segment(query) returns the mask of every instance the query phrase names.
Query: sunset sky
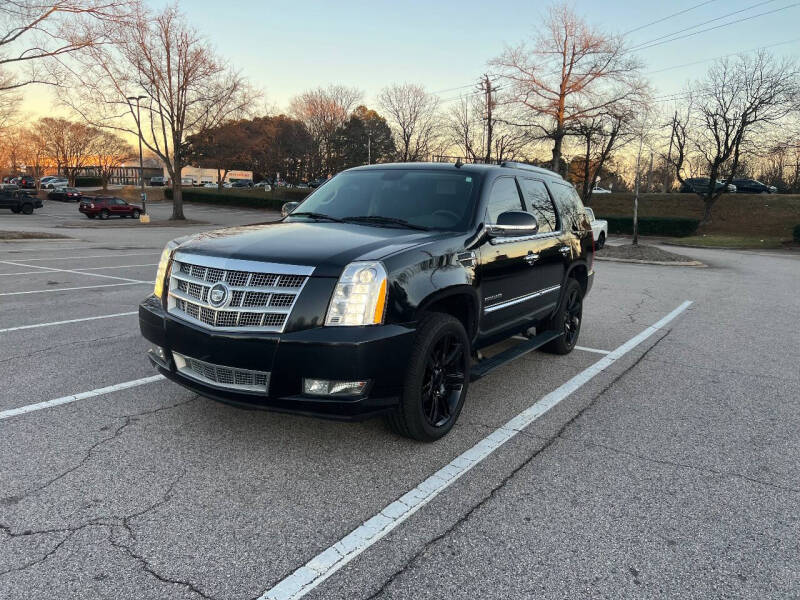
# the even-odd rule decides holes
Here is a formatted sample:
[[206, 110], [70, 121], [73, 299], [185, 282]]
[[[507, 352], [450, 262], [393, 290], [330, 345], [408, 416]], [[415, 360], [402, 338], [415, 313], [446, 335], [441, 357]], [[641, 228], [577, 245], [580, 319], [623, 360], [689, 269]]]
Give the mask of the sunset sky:
[[[192, 0], [181, 3], [191, 22], [212, 41], [216, 49], [263, 91], [268, 104], [284, 111], [291, 97], [307, 89], [331, 83], [341, 83], [362, 89], [366, 103], [374, 105], [377, 92], [388, 83], [409, 81], [420, 83], [440, 95], [444, 102], [452, 102], [487, 69], [487, 61], [502, 52], [505, 45], [518, 43], [531, 35], [550, 2], [541, 1], [490, 3], [469, 0], [456, 2], [404, 1], [273, 2], [249, 0], [224, 3], [208, 0]], [[771, 51], [778, 55], [800, 53], [800, 36], [797, 29], [800, 6], [777, 10], [793, 4], [790, 0], [709, 0], [683, 0], [660, 4], [618, 0], [577, 0], [574, 7], [594, 26], [622, 34], [673, 13], [700, 5], [684, 14], [627, 34], [632, 46], [683, 30], [705, 21], [742, 10], [701, 27], [723, 27], [681, 40], [662, 44], [638, 52], [660, 96], [680, 90], [686, 81], [701, 76], [710, 62], [675, 68], [669, 68], [723, 55], [775, 44]], [[49, 89], [33, 88], [27, 92], [24, 110], [35, 115], [51, 113], [54, 102]], [[738, 23], [733, 21], [772, 11], [778, 11]]]

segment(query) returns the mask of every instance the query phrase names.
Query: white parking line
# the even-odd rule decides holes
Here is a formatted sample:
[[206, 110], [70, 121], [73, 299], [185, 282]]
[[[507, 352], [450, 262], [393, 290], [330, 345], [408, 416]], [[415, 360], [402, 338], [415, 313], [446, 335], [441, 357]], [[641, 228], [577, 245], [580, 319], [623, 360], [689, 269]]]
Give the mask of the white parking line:
[[8, 296], [32, 294], [46, 293], [50, 293], [79, 290], [112, 287], [125, 286], [141, 284], [146, 284], [153, 285], [153, 282], [141, 281], [136, 281], [132, 282], [128, 282], [109, 284], [63, 288], [55, 288], [39, 290], [0, 293], [0, 296]]
[[4, 333], [16, 331], [68, 324], [90, 321], [95, 320], [126, 316], [137, 315], [139, 311], [130, 311], [132, 312], [127, 312], [105, 315], [67, 320], [29, 325], [0, 329], [0, 333]]
[[[142, 267], [148, 267], [157, 266], [158, 263], [152, 263], [146, 264], [123, 265], [87, 268], [79, 268], [73, 270], [78, 272], [102, 270], [127, 268]], [[9, 273], [0, 273], [0, 277], [4, 276], [19, 275], [27, 275], [48, 272], [44, 270], [39, 270], [35, 271], [28, 271]], [[34, 268], [41, 269], [40, 267], [36, 267]]]
[[673, 320], [691, 305], [692, 301], [685, 301], [672, 312], [542, 398], [411, 490], [385, 507], [346, 536], [320, 553], [260, 596], [258, 600], [295, 600], [301, 598], [393, 530], [502, 445], [548, 411]]
[[[606, 355], [610, 353], [610, 351], [606, 350], [592, 348], [580, 346], [575, 346], [574, 349], [577, 350]], [[512, 339], [527, 340], [530, 338], [520, 335], [514, 335]]]
[[161, 374], [157, 375], [130, 381], [73, 395], [61, 397], [51, 400], [7, 410], [0, 412], [0, 420], [6, 419], [20, 415], [74, 402], [81, 400], [143, 385], [165, 379]]
[[606, 350], [592, 348], [580, 346], [575, 345], [574, 349], [577, 350], [605, 355], [606, 355], [610, 353], [610, 351]]
[[50, 267], [41, 267], [24, 263], [9, 261], [0, 261], [0, 263], [21, 267], [27, 267], [39, 269], [45, 272], [59, 272], [75, 274], [81, 274], [89, 276], [138, 283], [142, 283], [142, 280], [106, 275], [95, 273], [90, 273], [69, 269], [61, 269]]
[[40, 258], [26, 258], [24, 259], [26, 263], [47, 261], [68, 260], [72, 260], [92, 258], [119, 258], [131, 256], [158, 256], [162, 253], [159, 251], [155, 251], [153, 252], [139, 253], [119, 254], [115, 255], [111, 254], [97, 255], [81, 255], [68, 257], [58, 256], [60, 257]]

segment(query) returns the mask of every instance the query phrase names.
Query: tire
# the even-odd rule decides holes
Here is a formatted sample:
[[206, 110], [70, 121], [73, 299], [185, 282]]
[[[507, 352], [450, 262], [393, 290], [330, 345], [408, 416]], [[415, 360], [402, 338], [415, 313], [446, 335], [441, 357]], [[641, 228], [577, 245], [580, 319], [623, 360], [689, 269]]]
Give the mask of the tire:
[[605, 232], [601, 232], [598, 238], [596, 248], [597, 249], [599, 250], [603, 248], [605, 244], [606, 238]]
[[547, 324], [546, 329], [560, 332], [562, 335], [543, 346], [543, 350], [550, 353], [562, 355], [568, 354], [574, 349], [579, 336], [582, 319], [582, 306], [583, 294], [581, 286], [576, 279], [569, 278], [566, 283], [559, 307], [554, 315]]
[[33, 205], [29, 203], [26, 203], [21, 206], [21, 210], [22, 214], [26, 215], [30, 215], [34, 213], [34, 209]]
[[140, 215], [140, 211], [138, 210], [134, 210], [132, 213], [132, 218], [137, 219], [139, 219]]
[[100, 215], [99, 215], [101, 219], [106, 220], [109, 218], [109, 211], [105, 209], [103, 209], [100, 213]]
[[452, 429], [462, 409], [468, 390], [471, 361], [470, 342], [462, 323], [450, 315], [439, 313], [430, 313], [420, 321], [406, 372], [400, 404], [388, 418], [389, 425], [396, 433], [419, 441], [430, 442], [440, 439]]

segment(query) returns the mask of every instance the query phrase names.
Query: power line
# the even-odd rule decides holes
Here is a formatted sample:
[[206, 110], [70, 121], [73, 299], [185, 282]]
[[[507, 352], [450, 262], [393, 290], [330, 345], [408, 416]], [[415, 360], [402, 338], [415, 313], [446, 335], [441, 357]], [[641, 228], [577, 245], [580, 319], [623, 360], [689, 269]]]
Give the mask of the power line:
[[799, 1], [781, 8], [768, 11], [721, 24], [716, 26], [704, 29], [684, 35], [675, 37], [661, 41], [658, 41], [642, 47], [637, 47], [630, 50], [644, 50], [667, 43], [683, 39], [731, 25], [767, 15], [783, 11], [800, 5]]
[[763, 50], [800, 41], [800, 38], [794, 38], [794, 39], [754, 48], [747, 50], [740, 51], [692, 62], [675, 65], [651, 71], [645, 73], [650, 75], [655, 74], [679, 68], [691, 66], [742, 54]]
[[693, 6], [648, 23], [627, 31], [622, 34], [623, 37], [640, 30], [662, 22], [691, 11], [711, 3], [718, 1], [719, 0], [707, 0]]

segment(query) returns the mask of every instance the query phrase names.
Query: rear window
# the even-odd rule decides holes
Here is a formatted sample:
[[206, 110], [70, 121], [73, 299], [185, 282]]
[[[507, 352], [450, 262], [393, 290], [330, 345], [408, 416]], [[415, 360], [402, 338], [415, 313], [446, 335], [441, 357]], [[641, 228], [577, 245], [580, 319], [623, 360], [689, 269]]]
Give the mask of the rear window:
[[435, 169], [370, 169], [340, 173], [314, 192], [294, 211], [323, 213], [338, 218], [372, 216], [402, 219], [412, 224], [436, 229], [460, 231], [466, 229], [471, 221], [478, 191], [479, 174]]
[[552, 194], [561, 217], [563, 230], [572, 229], [581, 229], [581, 224], [585, 216], [583, 204], [575, 188], [571, 185], [554, 182], [550, 182], [548, 186]]

